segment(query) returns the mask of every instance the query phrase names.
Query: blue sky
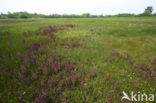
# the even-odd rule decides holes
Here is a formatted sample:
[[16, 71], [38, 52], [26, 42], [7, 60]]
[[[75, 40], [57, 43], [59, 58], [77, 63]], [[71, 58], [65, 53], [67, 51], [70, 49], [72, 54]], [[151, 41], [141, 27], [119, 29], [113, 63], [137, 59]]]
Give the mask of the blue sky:
[[[8, 11], [12, 12], [25, 11], [32, 13], [51, 14], [56, 14], [54, 13], [61, 14], [80, 14], [84, 13], [99, 14], [107, 15], [108, 14], [129, 13], [133, 13], [138, 14], [144, 12], [144, 9], [148, 6], [153, 6], [155, 10], [156, 8], [156, 0], [0, 0], [0, 13], [7, 13]], [[156, 12], [156, 10], [153, 11]]]

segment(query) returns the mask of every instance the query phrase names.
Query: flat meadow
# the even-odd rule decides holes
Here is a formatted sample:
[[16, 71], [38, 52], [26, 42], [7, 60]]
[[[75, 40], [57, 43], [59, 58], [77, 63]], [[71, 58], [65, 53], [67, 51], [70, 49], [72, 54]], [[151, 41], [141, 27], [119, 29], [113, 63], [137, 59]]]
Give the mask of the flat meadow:
[[125, 91], [128, 95], [132, 91], [137, 94], [138, 92], [141, 94], [154, 94], [156, 97], [156, 17], [105, 17], [103, 18], [42, 18], [20, 19], [0, 19], [0, 102], [3, 103], [131, 103], [127, 100], [121, 101], [123, 95], [122, 92]]

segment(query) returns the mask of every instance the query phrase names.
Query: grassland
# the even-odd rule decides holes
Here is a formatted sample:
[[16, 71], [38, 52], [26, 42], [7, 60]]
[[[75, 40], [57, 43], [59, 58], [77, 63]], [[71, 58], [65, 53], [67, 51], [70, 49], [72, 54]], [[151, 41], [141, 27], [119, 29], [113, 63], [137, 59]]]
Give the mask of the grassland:
[[[131, 91], [149, 94], [156, 94], [156, 17], [150, 17], [118, 18], [112, 17], [114, 18], [82, 18], [36, 19], [4, 19], [0, 20], [0, 102], [3, 103], [76, 103], [121, 103], [122, 91], [124, 91], [130, 94]], [[124, 103], [128, 103], [128, 101], [123, 101]]]

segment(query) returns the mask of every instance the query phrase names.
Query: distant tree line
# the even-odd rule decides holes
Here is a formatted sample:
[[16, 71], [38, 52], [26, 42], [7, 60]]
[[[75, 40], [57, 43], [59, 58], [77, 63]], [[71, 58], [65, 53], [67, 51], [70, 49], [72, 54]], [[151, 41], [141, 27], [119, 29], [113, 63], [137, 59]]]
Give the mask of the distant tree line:
[[1, 13], [0, 18], [38, 18], [36, 17], [41, 18], [45, 17], [45, 15], [41, 14], [34, 13], [22, 12], [13, 12], [15, 13], [8, 12], [7, 14]]
[[2, 13], [0, 14], [0, 18], [88, 18], [103, 17], [134, 17], [149, 16], [156, 16], [156, 12], [155, 14], [152, 14], [153, 10], [153, 7], [152, 6], [148, 6], [143, 13], [137, 15], [135, 14], [126, 13], [122, 13], [115, 15], [92, 15], [89, 13], [84, 13], [80, 15], [73, 14], [67, 15], [69, 14], [57, 14], [47, 15], [34, 13], [22, 12], [15, 12], [13, 13], [9, 12], [6, 14]]

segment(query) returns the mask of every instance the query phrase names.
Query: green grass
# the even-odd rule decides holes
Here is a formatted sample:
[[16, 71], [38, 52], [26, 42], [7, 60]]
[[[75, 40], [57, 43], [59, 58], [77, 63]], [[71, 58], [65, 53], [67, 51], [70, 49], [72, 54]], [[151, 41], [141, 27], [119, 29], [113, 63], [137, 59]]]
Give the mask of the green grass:
[[[63, 92], [62, 98], [66, 100], [70, 103], [106, 103], [106, 97], [110, 99], [114, 103], [121, 103], [122, 91], [129, 93], [132, 91], [144, 93], [144, 91], [148, 94], [156, 94], [156, 70], [153, 68], [156, 68], [156, 61], [154, 64], [152, 60], [156, 59], [156, 17], [131, 17], [124, 18], [74, 18], [44, 19], [20, 19], [0, 20], [0, 33], [10, 32], [10, 36], [0, 36], [0, 102], [9, 103], [16, 103], [19, 101], [23, 101], [28, 103], [32, 101], [34, 94], [29, 86], [24, 86], [18, 82], [17, 77], [17, 73], [19, 70], [21, 62], [21, 59], [19, 59], [19, 55], [25, 51], [24, 45], [22, 43], [23, 35], [22, 37], [23, 32], [36, 30], [41, 27], [57, 25], [58, 26], [68, 24], [73, 24], [77, 27], [65, 30], [55, 33], [56, 37], [59, 38], [59, 42], [54, 48], [54, 44], [52, 43], [47, 46], [47, 53], [52, 50], [55, 53], [60, 56], [63, 61], [71, 60], [77, 67], [82, 66], [84, 70], [76, 73], [82, 76], [79, 79], [79, 85], [74, 87], [75, 88], [71, 90], [66, 87]], [[47, 36], [41, 35], [31, 35], [24, 38], [28, 47], [30, 43], [34, 41], [39, 41], [43, 39], [47, 38]], [[93, 70], [97, 70], [93, 79], [89, 77], [89, 71], [91, 72]], [[145, 70], [140, 66], [144, 64], [150, 66]], [[78, 47], [70, 47], [74, 43], [80, 44]], [[60, 45], [63, 40], [69, 45]], [[128, 57], [126, 55], [128, 54], [132, 61], [132, 63], [130, 62]], [[147, 77], [149, 71], [151, 71], [150, 77]], [[114, 55], [113, 52], [120, 54], [118, 55]], [[137, 68], [133, 71], [133, 67]], [[7, 76], [7, 71], [9, 73]], [[140, 74], [143, 72], [142, 76]]]

